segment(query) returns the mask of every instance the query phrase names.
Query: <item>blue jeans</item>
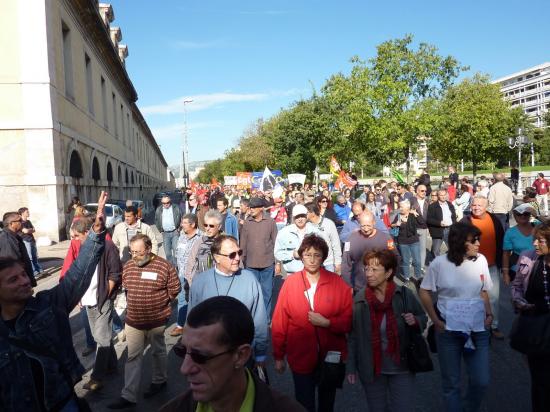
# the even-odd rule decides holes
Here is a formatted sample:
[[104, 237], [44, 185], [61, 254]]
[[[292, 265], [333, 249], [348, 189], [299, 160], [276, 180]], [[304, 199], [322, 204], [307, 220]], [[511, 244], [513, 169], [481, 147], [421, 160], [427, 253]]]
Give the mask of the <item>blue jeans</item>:
[[184, 285], [188, 283], [187, 282], [184, 277], [180, 276], [179, 278], [182, 287], [180, 292], [177, 298], [178, 302], [177, 307], [178, 311], [177, 322], [177, 326], [183, 327], [185, 323], [187, 315], [188, 302], [185, 298], [186, 293]]
[[162, 232], [163, 241], [163, 245], [167, 261], [168, 260], [175, 267], [177, 267], [177, 262], [175, 257], [175, 253], [179, 237], [179, 234], [177, 230], [170, 232]]
[[95, 347], [96, 347], [96, 343], [94, 339], [91, 331], [90, 324], [88, 318], [86, 307], [82, 307], [80, 310], [81, 319], [85, 333], [86, 341], [86, 346], [90, 348]]
[[116, 311], [117, 310], [113, 310], [112, 327], [112, 331], [117, 334], [123, 331], [124, 329], [124, 323]]
[[260, 284], [262, 291], [263, 298], [266, 310], [267, 317], [269, 322], [271, 318], [271, 303], [273, 287], [274, 267], [273, 265], [265, 268], [246, 268], [255, 274], [254, 275]]
[[42, 272], [43, 270], [38, 261], [36, 243], [33, 241], [24, 241], [24, 244], [26, 248], [28, 256], [31, 261], [33, 272], [35, 276]]
[[[490, 380], [489, 349], [490, 331], [474, 332], [471, 335], [476, 350], [463, 349], [466, 338], [461, 332], [445, 331], [436, 333], [437, 344], [445, 408], [446, 412], [471, 412], [478, 411], [486, 392]], [[468, 376], [468, 387], [464, 404], [461, 395], [461, 371], [462, 359], [464, 359]]]
[[401, 269], [402, 275], [407, 279], [411, 278], [410, 271], [411, 259], [414, 269], [414, 274], [417, 279], [422, 278], [422, 267], [421, 260], [420, 243], [416, 242], [412, 244], [402, 244], [402, 243], [398, 245], [400, 253], [402, 258], [401, 263]]

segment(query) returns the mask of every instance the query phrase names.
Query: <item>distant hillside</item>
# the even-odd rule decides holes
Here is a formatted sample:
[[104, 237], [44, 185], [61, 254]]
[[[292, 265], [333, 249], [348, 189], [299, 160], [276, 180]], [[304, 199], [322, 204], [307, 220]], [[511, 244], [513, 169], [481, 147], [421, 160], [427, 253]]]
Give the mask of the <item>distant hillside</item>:
[[[195, 170], [197, 168], [204, 167], [207, 163], [211, 162], [211, 160], [207, 160], [205, 161], [193, 161], [189, 163], [189, 171], [191, 172]], [[173, 165], [169, 166], [170, 171], [174, 174], [175, 177], [179, 177], [180, 169], [180, 164], [176, 165]]]

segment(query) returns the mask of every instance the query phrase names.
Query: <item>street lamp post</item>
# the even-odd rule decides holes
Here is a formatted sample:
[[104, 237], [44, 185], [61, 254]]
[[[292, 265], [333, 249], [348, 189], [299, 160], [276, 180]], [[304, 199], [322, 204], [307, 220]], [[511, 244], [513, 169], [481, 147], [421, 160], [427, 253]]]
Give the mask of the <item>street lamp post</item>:
[[527, 145], [530, 143], [528, 138], [523, 135], [523, 129], [519, 127], [517, 137], [508, 137], [508, 148], [513, 149], [518, 148], [518, 165], [519, 177], [518, 181], [517, 190], [520, 194], [522, 190], [521, 171], [521, 161], [522, 159], [521, 154], [522, 150], [522, 146]]
[[188, 142], [187, 114], [186, 105], [193, 102], [193, 100], [189, 99], [183, 101], [184, 126], [183, 136], [182, 143], [182, 164], [180, 170], [180, 176], [183, 182], [183, 186], [187, 187], [189, 183], [189, 173]]

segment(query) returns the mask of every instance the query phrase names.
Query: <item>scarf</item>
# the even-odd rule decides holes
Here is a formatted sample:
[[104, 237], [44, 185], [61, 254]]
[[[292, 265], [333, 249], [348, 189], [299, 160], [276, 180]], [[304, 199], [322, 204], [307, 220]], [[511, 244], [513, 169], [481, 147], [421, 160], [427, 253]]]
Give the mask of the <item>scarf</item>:
[[396, 287], [394, 282], [388, 282], [385, 293], [384, 301], [380, 302], [371, 288], [367, 287], [365, 293], [365, 297], [369, 306], [370, 313], [374, 371], [375, 375], [380, 375], [382, 366], [382, 345], [380, 327], [385, 314], [386, 320], [386, 334], [388, 342], [386, 353], [398, 366], [400, 362], [400, 357], [399, 338], [396, 318], [395, 318], [392, 305], [392, 300]]

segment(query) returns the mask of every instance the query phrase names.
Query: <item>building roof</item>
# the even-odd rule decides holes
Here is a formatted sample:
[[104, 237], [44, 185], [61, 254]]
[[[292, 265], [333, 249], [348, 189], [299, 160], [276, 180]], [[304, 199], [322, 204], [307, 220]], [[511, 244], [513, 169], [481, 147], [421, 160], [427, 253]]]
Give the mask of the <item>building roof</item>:
[[502, 83], [508, 80], [530, 73], [534, 71], [541, 70], [545, 68], [550, 68], [550, 62], [547, 62], [542, 64], [528, 68], [524, 70], [502, 77], [491, 82], [494, 84], [498, 83]]

